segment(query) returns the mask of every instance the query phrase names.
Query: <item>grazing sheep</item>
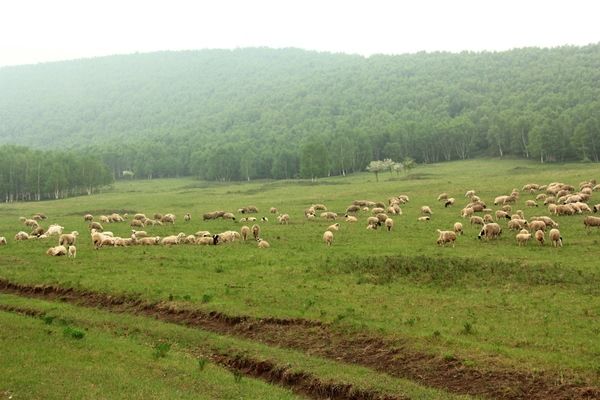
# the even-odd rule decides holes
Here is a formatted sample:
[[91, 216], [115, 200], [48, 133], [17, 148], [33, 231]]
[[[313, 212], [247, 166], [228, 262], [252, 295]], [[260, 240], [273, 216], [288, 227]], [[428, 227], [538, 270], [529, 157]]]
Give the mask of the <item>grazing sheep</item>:
[[532, 216], [531, 221], [537, 221], [535, 220], [543, 221], [546, 225], [546, 227], [559, 228], [559, 224], [557, 223], [549, 217], [545, 216], [541, 216], [537, 217], [533, 217]]
[[455, 245], [455, 242], [457, 237], [455, 232], [453, 231], [442, 231], [438, 229], [437, 231], [438, 233], [438, 237], [436, 243], [445, 247], [446, 243], [452, 243], [452, 247], [456, 246]]
[[269, 222], [269, 221], [268, 217], [264, 216], [261, 217], [261, 222]]
[[448, 194], [444, 192], [444, 193], [439, 194], [437, 198], [437, 201], [446, 200], [448, 199]]
[[5, 237], [4, 236], [0, 236], [0, 245], [7, 245], [7, 241]]
[[430, 216], [420, 216], [422, 217], [418, 217], [417, 220], [421, 222], [428, 221], [430, 220]]
[[272, 206], [269, 210], [270, 213], [273, 214], [277, 214], [278, 211], [277, 208], [273, 207]]
[[258, 248], [269, 248], [270, 246], [270, 244], [266, 241], [260, 238], [257, 239], [258, 245], [257, 243]]
[[337, 216], [337, 213], [333, 212], [331, 212], [327, 211], [320, 214], [320, 217], [329, 220], [336, 220]]
[[260, 226], [255, 224], [256, 225], [253, 225], [251, 229], [252, 231], [253, 236], [255, 240], [259, 240], [258, 239], [260, 235]]
[[470, 224], [473, 225], [482, 225], [482, 227], [485, 223], [483, 218], [478, 216], [471, 216], [470, 220]]
[[377, 227], [381, 225], [381, 221], [376, 217], [368, 217], [367, 220], [367, 224], [368, 228], [370, 225], [371, 229], [377, 229]]
[[186, 213], [184, 216], [184, 222], [189, 222], [191, 220], [191, 216], [190, 213]]
[[588, 216], [586, 216], [583, 222], [586, 229], [592, 227], [600, 227], [600, 217]]
[[457, 235], [463, 235], [463, 227], [462, 223], [458, 222], [456, 222], [453, 227], [454, 231]]
[[47, 216], [43, 213], [37, 213], [32, 216], [32, 219], [34, 219], [38, 221], [47, 219]]
[[124, 217], [123, 217], [117, 213], [112, 213], [109, 217], [110, 222], [114, 222], [115, 223], [120, 222], [124, 222], [125, 221]]
[[453, 198], [449, 198], [449, 200], [448, 198], [444, 204], [445, 209], [446, 208], [450, 206], [454, 205], [455, 201], [455, 199]]
[[545, 235], [544, 231], [542, 230], [537, 230], [535, 233], [535, 238], [539, 245], [544, 245]]
[[382, 223], [384, 223], [386, 219], [388, 219], [389, 218], [387, 214], [383, 213], [378, 213], [375, 217]]
[[333, 234], [332, 232], [328, 230], [329, 231], [325, 231], [323, 235], [323, 239], [324, 243], [328, 246], [331, 246], [333, 241]]
[[134, 228], [135, 227], [139, 228], [144, 227], [144, 222], [142, 220], [134, 219], [130, 221], [130, 227]]
[[340, 224], [338, 223], [334, 223], [336, 224], [330, 225], [327, 229], [327, 230], [332, 231], [338, 231], [340, 227]]
[[60, 245], [58, 246], [52, 247], [47, 250], [46, 253], [47, 255], [54, 256], [62, 256], [67, 255], [67, 248], [64, 246]]
[[236, 211], [239, 213], [245, 214], [248, 213], [258, 213], [259, 211], [257, 207], [253, 206], [248, 206], [240, 208]]
[[311, 220], [313, 220], [317, 217], [313, 214], [307, 214], [306, 217], [306, 219]]
[[176, 218], [174, 214], [172, 214], [168, 213], [168, 214], [163, 215], [161, 219], [160, 217], [160, 221], [163, 223], [169, 223], [174, 225], [175, 221]]
[[510, 205], [503, 205], [501, 208], [501, 210], [506, 212], [507, 213], [511, 213], [512, 211], [512, 206]]
[[286, 226], [289, 222], [289, 214], [282, 214], [277, 217], [278, 224], [286, 224]]
[[527, 200], [525, 203], [526, 206], [529, 207], [538, 207], [539, 205], [533, 200]]
[[117, 247], [127, 247], [133, 245], [137, 243], [137, 240], [134, 235], [130, 235], [132, 236], [128, 238], [115, 237], [114, 240], [114, 246]]
[[516, 236], [517, 243], [519, 246], [526, 245], [531, 238], [532, 236], [526, 229], [522, 229]]
[[175, 245], [180, 244], [182, 240], [186, 237], [185, 233], [180, 233], [177, 235], [172, 235], [165, 237], [161, 240], [161, 244], [164, 245]]
[[361, 209], [362, 208], [358, 205], [349, 205], [346, 210], [346, 214], [351, 213], [355, 213], [360, 211]]
[[545, 231], [546, 227], [546, 225], [544, 221], [539, 220], [535, 220], [530, 222], [529, 223], [529, 227], [532, 232], [538, 231], [539, 230]]
[[358, 221], [357, 217], [348, 215], [345, 215], [345, 221], [349, 223], [354, 223], [358, 222]]
[[109, 216], [101, 215], [99, 218], [100, 223], [107, 224], [111, 222], [109, 218], [107, 217]]
[[27, 233], [23, 231], [19, 231], [15, 236], [14, 239], [18, 241], [21, 240], [27, 240], [31, 237]]
[[594, 213], [598, 213], [596, 212], [600, 211], [600, 204], [597, 204], [592, 207]]
[[461, 217], [465, 218], [473, 215], [475, 211], [472, 207], [466, 207], [461, 210]]
[[502, 232], [502, 228], [496, 223], [488, 223], [490, 224], [485, 224], [482, 228], [478, 236], [478, 239], [485, 237], [486, 240], [495, 239], [499, 238]]
[[476, 194], [475, 190], [469, 190], [465, 193], [465, 197], [469, 197], [469, 198], [475, 195]]
[[136, 213], [133, 218], [134, 219], [140, 220], [144, 220], [147, 219], [146, 215], [142, 213]]
[[223, 219], [226, 220], [231, 220], [235, 221], [236, 219], [234, 214], [230, 212], [225, 212], [222, 216]]
[[[153, 216], [154, 219], [157, 220], [161, 220], [163, 216], [163, 214], [159, 213], [154, 213]], [[144, 219], [146, 219], [145, 217]]]
[[420, 209], [421, 214], [426, 215], [431, 215], [433, 214], [429, 206], [422, 206]]
[[525, 220], [521, 219], [511, 219], [508, 223], [508, 228], [511, 230], [520, 230], [525, 228], [528, 224], [529, 223]]
[[388, 232], [392, 230], [394, 226], [394, 223], [393, 219], [389, 218], [387, 218], [384, 222], [385, 227], [387, 228]]
[[25, 219], [23, 222], [25, 226], [32, 228], [38, 227], [39, 225], [37, 221], [33, 219]]
[[160, 242], [161, 238], [158, 236], [154, 237], [146, 237], [138, 239], [136, 242], [141, 245], [158, 245]]
[[89, 222], [93, 221], [93, 215], [88, 213], [89, 214], [85, 214], [84, 217], [83, 216], [85, 222]]
[[494, 222], [493, 218], [491, 214], [485, 214], [483, 218], [483, 220], [485, 223], [489, 223]]
[[562, 238], [559, 230], [554, 228], [552, 229], [551, 229], [549, 233], [549, 237], [552, 243], [553, 247], [562, 247]]
[[511, 218], [508, 212], [501, 210], [497, 210], [495, 213], [496, 221], [501, 220], [499, 219], [504, 218], [510, 220]]
[[76, 231], [73, 231], [69, 234], [61, 234], [59, 238], [59, 245], [71, 246], [75, 244], [77, 237], [80, 234]]
[[77, 250], [75, 245], [74, 247], [73, 245], [68, 247], [68, 257], [71, 258], [75, 259], [76, 257]]
[[402, 194], [398, 196], [398, 199], [402, 202], [403, 202], [402, 204], [410, 202], [409, 201], [409, 197], [406, 195]]
[[386, 210], [382, 207], [376, 207], [371, 210], [371, 211], [373, 215], [380, 213], [386, 212], [384, 211]]
[[247, 226], [245, 225], [240, 228], [240, 233], [243, 240], [246, 241], [251, 231], [251, 229]]
[[35, 236], [39, 238], [41, 236], [45, 233], [45, 229], [43, 227], [39, 226], [38, 226], [31, 231], [30, 236]]
[[[95, 230], [101, 232], [104, 230], [102, 225], [100, 223], [93, 221], [88, 226], [90, 230], [94, 229]], [[50, 228], [49, 227], [48, 232], [50, 232]], [[59, 233], [62, 233], [62, 229], [61, 232]]]

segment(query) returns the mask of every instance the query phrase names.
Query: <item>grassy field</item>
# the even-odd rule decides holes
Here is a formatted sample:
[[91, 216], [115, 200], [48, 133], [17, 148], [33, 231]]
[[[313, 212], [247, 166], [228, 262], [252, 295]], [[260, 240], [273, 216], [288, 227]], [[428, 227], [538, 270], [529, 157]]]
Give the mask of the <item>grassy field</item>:
[[[598, 178], [599, 168], [593, 164], [542, 165], [518, 160], [479, 160], [419, 166], [408, 175], [381, 174], [378, 181], [370, 174], [322, 179], [314, 183], [302, 181], [266, 181], [226, 184], [187, 179], [119, 182], [99, 195], [47, 202], [0, 205], [0, 236], [6, 236], [9, 244], [0, 248], [0, 278], [23, 285], [48, 284], [85, 291], [134, 297], [153, 302], [167, 302], [179, 307], [261, 318], [299, 319], [322, 322], [339, 334], [366, 333], [443, 360], [459, 359], [466, 367], [487, 370], [507, 368], [532, 375], [543, 371], [565, 382], [594, 386], [600, 385], [600, 317], [599, 230], [584, 231], [583, 215], [556, 217], [565, 244], [561, 249], [533, 243], [518, 248], [513, 233], [506, 228], [498, 241], [477, 240], [478, 229], [459, 216], [467, 190], [472, 189], [494, 210], [493, 198], [529, 183], [547, 184], [556, 180], [576, 186], [582, 181]], [[31, 366], [17, 380], [11, 366], [0, 368], [0, 393], [15, 393], [16, 398], [48, 398], [45, 391], [53, 384], [23, 386], [44, 374], [43, 361], [53, 357], [90, 373], [104, 359], [130, 364], [139, 381], [121, 398], [146, 397], [150, 390], [157, 399], [170, 390], [177, 399], [183, 387], [208, 398], [234, 398], [238, 392], [217, 393], [182, 381], [155, 377], [136, 368], [146, 362], [155, 367], [157, 361], [139, 354], [152, 351], [106, 332], [74, 341], [62, 335], [60, 329], [5, 312], [0, 314], [3, 323], [15, 329], [0, 339], [6, 342], [15, 341], [21, 331], [33, 333], [17, 342], [22, 357], [28, 357]], [[261, 236], [272, 244], [270, 249], [259, 249], [253, 241], [214, 246], [155, 246], [93, 249], [83, 217], [88, 211], [96, 216], [113, 212], [173, 213], [178, 216], [175, 226], [147, 227], [147, 232], [161, 236], [182, 232], [238, 230], [242, 224], [232, 221], [202, 221], [201, 214], [218, 209], [234, 211], [245, 205], [256, 205], [270, 221], [261, 224]], [[305, 219], [302, 211], [313, 203], [323, 203], [341, 215], [353, 199], [384, 201], [401, 193], [411, 197], [391, 232], [365, 230], [367, 213], [360, 213], [357, 225], [341, 221], [330, 249], [323, 244], [321, 236], [331, 221]], [[359, 379], [365, 372], [352, 372], [356, 365], [332, 366], [307, 354], [301, 368], [328, 381], [338, 381], [411, 398], [441, 398], [426, 388], [413, 389], [411, 383], [370, 371], [380, 378]], [[19, 229], [27, 231], [18, 218], [42, 211], [50, 218], [42, 224], [56, 223], [80, 233], [77, 259], [47, 257], [44, 253], [57, 239], [16, 242], [12, 238]], [[465, 235], [459, 237], [455, 247], [436, 246], [437, 229], [450, 229], [456, 220], [464, 223]], [[274, 386], [258, 382], [244, 387], [245, 398], [284, 398], [290, 394], [259, 392]], [[536, 196], [523, 192], [514, 209], [522, 209], [527, 217], [549, 214], [545, 208], [525, 208], [525, 201]], [[268, 207], [275, 207], [291, 216], [290, 225], [278, 225]], [[169, 357], [173, 371], [187, 368], [184, 352]], [[443, 191], [457, 199], [455, 207], [445, 208], [435, 199]], [[434, 211], [430, 222], [416, 221], [421, 205], [429, 205]], [[131, 227], [125, 222], [107, 227], [117, 235], [128, 236]], [[114, 384], [102, 379], [92, 383], [116, 397]], [[231, 373], [214, 368], [212, 382], [231, 380]], [[69, 351], [38, 353], [33, 349], [45, 343]], [[97, 364], [81, 358], [81, 354], [97, 348]], [[277, 359], [267, 347], [253, 350], [257, 355]], [[121, 360], [112, 349], [121, 346], [129, 358]], [[17, 301], [8, 295], [2, 295], [0, 305]], [[134, 324], [133, 317], [122, 316], [121, 325]], [[75, 398], [96, 398], [92, 392], [83, 392]], [[186, 211], [192, 214], [191, 222], [182, 222]], [[596, 192], [589, 204], [600, 203]], [[146, 379], [153, 381], [153, 386], [140, 384]], [[53, 335], [46, 335], [44, 329], [55, 329]], [[42, 303], [30, 307], [42, 310]]]

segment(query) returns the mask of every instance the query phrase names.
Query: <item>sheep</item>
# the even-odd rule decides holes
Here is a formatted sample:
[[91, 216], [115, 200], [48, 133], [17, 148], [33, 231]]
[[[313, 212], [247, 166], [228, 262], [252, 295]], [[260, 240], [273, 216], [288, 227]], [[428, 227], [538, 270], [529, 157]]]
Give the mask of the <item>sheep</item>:
[[247, 221], [250, 222], [256, 222], [257, 220], [257, 218], [255, 217], [247, 217]]
[[289, 222], [289, 214], [282, 214], [277, 217], [278, 224], [286, 224], [286, 226]]
[[257, 244], [258, 248], [269, 248], [270, 246], [270, 244], [266, 241], [260, 238], [258, 238], [257, 241], [258, 242]]
[[439, 245], [441, 245], [445, 247], [446, 243], [452, 243], [452, 247], [456, 246], [455, 245], [455, 242], [457, 237], [455, 232], [453, 231], [442, 231], [438, 229], [437, 231], [438, 233], [438, 238], [436, 242]]
[[102, 234], [99, 245], [98, 244], [97, 248], [105, 246], [115, 246], [116, 240], [115, 238], [111, 236], [107, 236], [103, 234]]
[[313, 214], [308, 214], [304, 217], [307, 217], [305, 218], [309, 220], [313, 220], [317, 217]]
[[245, 225], [240, 228], [240, 233], [243, 240], [246, 241], [251, 231], [249, 227]]
[[469, 198], [475, 195], [476, 194], [475, 190], [469, 190], [466, 192], [464, 197], [469, 197]]
[[516, 236], [516, 240], [518, 245], [521, 246], [523, 245], [527, 245], [527, 243], [531, 238], [532, 235], [525, 229], [522, 229]]
[[534, 220], [529, 223], [529, 227], [532, 232], [539, 231], [537, 230], [545, 231], [546, 227], [546, 225], [544, 221], [538, 220]]
[[525, 203], [526, 206], [529, 207], [538, 207], [539, 205], [533, 200], [527, 200]]
[[386, 219], [388, 219], [389, 218], [387, 214], [383, 213], [378, 213], [378, 214], [374, 216], [382, 223], [384, 223]]
[[592, 207], [594, 213], [598, 213], [596, 212], [600, 211], [600, 204], [597, 204]]
[[355, 213], [360, 211], [361, 209], [362, 208], [358, 205], [351, 205], [346, 208], [346, 214], [351, 213]]
[[239, 213], [245, 214], [248, 213], [258, 213], [259, 211], [257, 207], [253, 206], [248, 206], [240, 208], [236, 211]]
[[470, 224], [473, 225], [482, 225], [482, 227], [485, 223], [482, 217], [476, 216], [471, 216], [470, 220]]
[[6, 237], [2, 236], [0, 236], [0, 245], [7, 245], [7, 241]]
[[394, 225], [394, 223], [393, 219], [389, 218], [387, 218], [384, 222], [385, 227], [387, 228], [388, 232], [392, 230]]
[[340, 227], [340, 224], [338, 223], [337, 223], [330, 225], [327, 229], [327, 230], [332, 231], [338, 231]]
[[510, 220], [511, 218], [508, 213], [508, 212], [501, 210], [497, 210], [495, 213], [496, 221], [500, 220], [502, 218], [508, 219]]
[[71, 246], [75, 244], [77, 237], [80, 234], [76, 231], [73, 231], [69, 234], [61, 234], [59, 238], [59, 245], [64, 245]]
[[573, 215], [577, 212], [575, 208], [570, 204], [560, 204], [556, 206], [554, 213], [556, 215]]
[[259, 240], [258, 239], [260, 235], [260, 226], [255, 224], [251, 228], [253, 236], [255, 240]]
[[539, 245], [543, 246], [544, 244], [545, 239], [545, 235], [543, 230], [537, 230], [535, 233], [535, 238]]
[[320, 217], [329, 220], [336, 220], [337, 216], [337, 213], [333, 212], [331, 212], [327, 211], [320, 214]]
[[46, 215], [42, 213], [37, 213], [33, 215], [32, 218], [33, 219], [38, 221], [47, 219]]
[[208, 231], [198, 231], [193, 235], [196, 237], [212, 237], [212, 234]]
[[186, 237], [185, 233], [180, 233], [177, 235], [172, 235], [165, 237], [161, 240], [161, 244], [164, 245], [175, 245], [180, 244], [182, 240]]
[[587, 229], [591, 227], [600, 227], [600, 217], [588, 216], [586, 216], [583, 222], [586, 229]]
[[52, 247], [47, 250], [46, 253], [47, 255], [52, 256], [62, 256], [67, 255], [67, 248], [64, 246], [60, 245], [58, 246]]
[[524, 227], [528, 225], [528, 223], [526, 220], [520, 219], [511, 219], [508, 223], [508, 228], [511, 230], [520, 230], [526, 228]]
[[410, 202], [409, 201], [409, 197], [406, 195], [402, 194], [398, 196], [398, 198], [401, 202], [406, 203]]
[[483, 220], [485, 223], [489, 223], [494, 222], [493, 218], [491, 214], [485, 214], [483, 218]]
[[537, 201], [545, 201], [547, 199], [548, 195], [544, 193], [541, 193], [539, 194], [535, 197], [536, 202]]
[[184, 222], [188, 222], [191, 221], [191, 217], [190, 213], [186, 213], [184, 216]]
[[131, 237], [127, 238], [115, 237], [114, 240], [114, 246], [117, 247], [127, 247], [133, 245], [137, 243], [136, 237], [132, 235]]
[[501, 208], [501, 210], [507, 213], [511, 213], [512, 211], [512, 206], [510, 205], [503, 205]]
[[458, 235], [463, 235], [463, 227], [462, 223], [458, 222], [456, 222], [453, 227], [454, 232]]
[[345, 215], [345, 221], [349, 223], [354, 223], [358, 222], [358, 221], [357, 217], [348, 215]]
[[562, 238], [559, 230], [555, 228], [552, 228], [549, 233], [549, 237], [552, 243], [553, 247], [562, 247]]
[[235, 221], [236, 219], [234, 214], [230, 212], [225, 212], [222, 216], [222, 218], [227, 220], [231, 220]]
[[89, 222], [93, 221], [93, 215], [88, 213], [83, 216], [85, 222]]
[[18, 241], [21, 240], [27, 240], [31, 237], [27, 233], [23, 231], [19, 231], [15, 236], [14, 239]]
[[316, 210], [312, 206], [304, 210], [304, 214], [306, 218], [309, 215], [313, 215], [313, 217], [316, 213]]
[[124, 217], [123, 217], [117, 213], [112, 213], [109, 217], [110, 222], [114, 222], [115, 223], [120, 222], [124, 222], [125, 221]]
[[376, 217], [368, 217], [367, 220], [367, 225], [371, 227], [371, 229], [377, 229], [377, 227], [381, 225], [381, 221]]
[[[100, 223], [93, 221], [88, 226], [90, 230], [93, 229], [94, 229], [101, 232], [104, 230], [102, 225]], [[47, 230], [50, 231], [50, 228]], [[61, 232], [62, 234], [62, 229]]]
[[136, 243], [142, 245], [156, 245], [160, 243], [161, 238], [158, 236], [154, 237], [147, 237], [141, 238], [136, 240]]
[[264, 216], [261, 217], [261, 222], [269, 222], [269, 221], [268, 217]]
[[557, 223], [549, 217], [545, 216], [541, 216], [537, 217], [533, 217], [532, 216], [531, 221], [535, 221], [537, 220], [542, 221], [546, 224], [547, 228], [549, 226], [553, 228], [559, 228], [559, 224]]
[[176, 218], [174, 214], [171, 214], [170, 213], [163, 215], [159, 220], [163, 223], [169, 223], [174, 225], [175, 221]]
[[485, 224], [482, 228], [478, 236], [478, 239], [481, 239], [483, 236], [487, 240], [493, 239], [497, 239], [501, 234], [502, 232], [502, 228], [496, 223], [488, 223], [490, 224]]
[[430, 216], [420, 216], [422, 217], [418, 217], [417, 220], [421, 222], [428, 221], [430, 220]]
[[[163, 218], [163, 214], [159, 213], [154, 213], [153, 216], [154, 219], [157, 220], [161, 220]], [[145, 217], [144, 219], [146, 219]]]
[[31, 231], [30, 236], [35, 236], [39, 238], [39, 237], [45, 233], [45, 229], [42, 227], [38, 226]]
[[70, 246], [69, 245], [68, 252], [68, 257], [71, 258], [75, 259], [77, 251], [76, 246], [72, 246], [74, 245]]
[[454, 205], [455, 201], [455, 199], [453, 198], [449, 198], [449, 200], [448, 198], [444, 204], [445, 209], [446, 208], [450, 206]]
[[99, 218], [100, 223], [107, 224], [111, 222], [109, 218], [107, 217], [109, 216], [101, 215]]
[[447, 200], [448, 198], [448, 194], [444, 192], [444, 193], [439, 194], [437, 198], [437, 201]]
[[431, 215], [433, 214], [430, 207], [428, 206], [422, 206], [420, 209], [421, 214], [425, 215]]
[[461, 217], [465, 218], [469, 217], [473, 215], [475, 210], [471, 207], [466, 207], [461, 210]]
[[328, 246], [331, 246], [333, 241], [333, 234], [331, 231], [327, 230], [328, 231], [325, 231], [323, 235], [323, 239], [324, 243]]
[[130, 227], [135, 228], [140, 228], [144, 227], [144, 223], [142, 220], [134, 219], [130, 221]]
[[38, 227], [39, 225], [37, 221], [33, 219], [25, 219], [23, 222], [25, 226], [27, 226], [33, 228]]
[[219, 234], [220, 239], [222, 243], [234, 242], [235, 241], [240, 239], [241, 237], [240, 233], [236, 231], [226, 231]]
[[270, 213], [273, 214], [277, 214], [278, 211], [277, 208], [273, 207], [272, 206], [269, 210]]
[[132, 235], [130, 235], [136, 239], [145, 238], [143, 237], [148, 237], [148, 235], [146, 231], [139, 230], [132, 230]]
[[376, 214], [385, 212], [385, 209], [382, 207], [376, 207], [372, 209], [371, 212], [374, 216]]

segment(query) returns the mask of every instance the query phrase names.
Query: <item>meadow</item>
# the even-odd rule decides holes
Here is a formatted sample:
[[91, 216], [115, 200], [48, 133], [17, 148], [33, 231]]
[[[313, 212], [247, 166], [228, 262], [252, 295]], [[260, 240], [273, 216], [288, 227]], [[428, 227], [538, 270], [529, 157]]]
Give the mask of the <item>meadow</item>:
[[[473, 189], [494, 211], [493, 198], [529, 183], [564, 182], [578, 187], [579, 182], [599, 178], [597, 164], [541, 164], [520, 160], [485, 159], [418, 166], [408, 174], [381, 173], [378, 180], [369, 173], [307, 181], [295, 180], [224, 183], [182, 179], [120, 181], [98, 194], [56, 201], [0, 204], [0, 234], [10, 242], [0, 250], [0, 342], [9, 356], [0, 363], [0, 398], [282, 398], [597, 398], [600, 394], [600, 229], [584, 230], [582, 215], [556, 217], [565, 244], [560, 249], [534, 242], [520, 248], [503, 220], [503, 233], [498, 241], [478, 240], [479, 229], [460, 217], [467, 190]], [[235, 211], [244, 206], [256, 205], [269, 222], [259, 222], [262, 237], [270, 243], [270, 249], [259, 249], [254, 241], [208, 246], [141, 246], [93, 249], [83, 214], [174, 212], [176, 224], [145, 228], [150, 234], [162, 236], [182, 232], [239, 230], [243, 223], [220, 220], [202, 221], [202, 213], [217, 210]], [[303, 210], [318, 202], [341, 215], [354, 199], [381, 201], [402, 194], [410, 196], [392, 231], [365, 229], [368, 213], [361, 212], [355, 225], [342, 220], [331, 247], [323, 245], [322, 234], [332, 221], [305, 219]], [[57, 239], [13, 241], [15, 232], [26, 230], [18, 218], [39, 212], [49, 216], [42, 226], [56, 223], [79, 232], [77, 258], [49, 257], [45, 252]], [[453, 247], [436, 245], [437, 229], [448, 230], [459, 220], [466, 230]], [[525, 208], [525, 201], [536, 195], [523, 192], [513, 210], [522, 209], [527, 217], [549, 214], [545, 207]], [[105, 226], [119, 236], [128, 236], [131, 230], [127, 222]], [[443, 191], [456, 198], [456, 205], [446, 208], [435, 199]], [[269, 207], [290, 215], [290, 225], [279, 225]], [[418, 221], [422, 204], [434, 210], [430, 222]], [[600, 195], [594, 193], [589, 204], [599, 203]], [[184, 310], [195, 318], [177, 319]], [[188, 211], [192, 221], [182, 221]], [[83, 337], [73, 337], [71, 327]], [[51, 365], [57, 376], [47, 373]]]

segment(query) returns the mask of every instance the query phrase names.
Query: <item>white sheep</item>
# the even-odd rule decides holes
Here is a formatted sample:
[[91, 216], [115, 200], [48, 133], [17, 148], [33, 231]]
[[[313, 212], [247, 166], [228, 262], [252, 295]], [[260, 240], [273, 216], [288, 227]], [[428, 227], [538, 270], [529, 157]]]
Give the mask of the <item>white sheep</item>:
[[418, 217], [417, 220], [421, 222], [429, 221], [430, 220], [430, 216], [420, 216], [422, 217]]
[[384, 222], [385, 227], [387, 228], [388, 232], [392, 230], [394, 226], [394, 223], [393, 219], [389, 218], [387, 218]]
[[[175, 221], [176, 218], [174, 214], [166, 213], [168, 214], [163, 215], [162, 218], [159, 219], [162, 223], [169, 223], [174, 225]], [[155, 218], [157, 219], [159, 218]]]
[[76, 246], [69, 246], [68, 251], [68, 257], [73, 259], [77, 257], [76, 256], [77, 251]]
[[249, 227], [245, 225], [240, 228], [240, 233], [243, 240], [246, 241], [248, 238], [251, 231], [250, 227]]
[[83, 216], [85, 222], [89, 222], [93, 221], [93, 215], [88, 213], [89, 214], [85, 214], [84, 217]]
[[457, 237], [455, 232], [453, 231], [442, 231], [438, 229], [437, 231], [438, 233], [438, 238], [436, 242], [439, 245], [445, 246], [446, 243], [452, 243], [453, 248]]
[[278, 211], [277, 208], [273, 207], [271, 207], [269, 211], [272, 214], [277, 214]]
[[164, 245], [175, 245], [180, 244], [182, 240], [186, 237], [185, 233], [180, 233], [177, 235], [172, 235], [165, 237], [161, 240], [161, 244]]
[[222, 217], [224, 220], [231, 220], [235, 221], [236, 219], [235, 215], [234, 214], [230, 212], [227, 212], [223, 214]]
[[136, 240], [136, 243], [142, 245], [156, 245], [160, 243], [161, 238], [158, 236], [154, 237], [146, 237]]
[[562, 238], [559, 230], [555, 228], [554, 228], [549, 231], [549, 237], [554, 247], [562, 247]]
[[269, 248], [270, 246], [270, 244], [266, 241], [260, 238], [257, 239], [258, 243], [258, 245], [257, 243], [258, 248]]
[[148, 233], [146, 231], [138, 230], [131, 230], [132, 234], [131, 236], [135, 238], [136, 239], [145, 238], [143, 237], [148, 237]]
[[29, 234], [23, 231], [19, 231], [15, 236], [14, 239], [18, 241], [21, 240], [27, 240], [30, 238]]
[[4, 236], [0, 236], [0, 245], [7, 245], [7, 241], [5, 237]]
[[470, 220], [470, 224], [473, 225], [482, 225], [482, 227], [485, 223], [482, 217], [478, 216], [471, 216]]
[[189, 222], [191, 220], [191, 216], [190, 213], [186, 213], [184, 216], [184, 222]]
[[545, 234], [543, 230], [537, 230], [535, 233], [535, 238], [539, 245], [543, 245], [544, 243], [545, 238]]
[[496, 223], [488, 223], [490, 224], [485, 224], [482, 228], [478, 236], [478, 239], [481, 239], [483, 237], [487, 240], [493, 239], [497, 239], [501, 234], [502, 232], [502, 228]]
[[349, 215], [346, 215], [345, 217], [345, 221], [349, 223], [354, 223], [358, 222], [358, 221], [357, 217]]
[[446, 200], [448, 199], [448, 194], [446, 192], [442, 192], [444, 193], [439, 194], [437, 198], [437, 201]]
[[340, 224], [338, 223], [337, 223], [330, 225], [327, 229], [327, 230], [332, 231], [338, 231], [340, 227]]
[[421, 214], [426, 215], [431, 215], [433, 214], [431, 208], [428, 206], [423, 206], [420, 208]]
[[586, 229], [587, 229], [591, 227], [600, 227], [600, 217], [588, 216], [586, 216], [583, 222]]
[[445, 201], [444, 206], [446, 208], [450, 206], [454, 205], [455, 201], [455, 198], [450, 198]]
[[59, 245], [70, 246], [74, 245], [79, 234], [77, 231], [73, 231], [69, 234], [61, 234], [59, 238]]
[[338, 216], [337, 213], [328, 211], [320, 214], [320, 217], [329, 220], [336, 220], [337, 216]]
[[255, 240], [258, 240], [260, 235], [260, 226], [256, 224], [254, 225], [253, 225], [251, 229], [252, 231], [253, 236]]
[[49, 236], [55, 235], [59, 236], [63, 233], [64, 227], [61, 226], [56, 224], [54, 224], [49, 226], [46, 232]]
[[62, 256], [67, 255], [67, 248], [64, 246], [60, 245], [58, 246], [52, 247], [47, 250], [46, 253], [47, 255], [54, 256]]
[[516, 241], [519, 246], [526, 245], [531, 238], [532, 236], [526, 229], [522, 229], [516, 236]]
[[323, 239], [324, 243], [328, 246], [331, 246], [333, 242], [333, 238], [334, 236], [332, 232], [328, 230], [326, 231], [325, 231], [323, 235]]
[[277, 217], [277, 219], [278, 223], [282, 224], [286, 224], [286, 226], [289, 222], [289, 214], [285, 213], [287, 214], [282, 214]]
[[463, 227], [462, 223], [458, 222], [455, 222], [453, 228], [454, 232], [458, 235], [463, 235]]

